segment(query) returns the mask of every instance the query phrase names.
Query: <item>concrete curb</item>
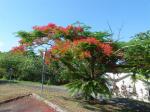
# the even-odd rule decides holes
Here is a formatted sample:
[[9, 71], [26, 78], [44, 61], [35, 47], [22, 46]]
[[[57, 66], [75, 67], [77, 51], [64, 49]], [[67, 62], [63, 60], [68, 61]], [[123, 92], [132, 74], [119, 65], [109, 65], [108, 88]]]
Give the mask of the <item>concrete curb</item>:
[[39, 100], [45, 103], [49, 106], [53, 108], [56, 112], [68, 112], [57, 105], [52, 103], [47, 100], [46, 100], [40, 96], [34, 93], [32, 93], [32, 96], [38, 100]]
[[14, 100], [20, 99], [21, 98], [32, 95], [31, 93], [29, 94], [23, 95], [12, 98], [2, 101], [0, 101], [0, 105], [6, 103], [10, 102]]

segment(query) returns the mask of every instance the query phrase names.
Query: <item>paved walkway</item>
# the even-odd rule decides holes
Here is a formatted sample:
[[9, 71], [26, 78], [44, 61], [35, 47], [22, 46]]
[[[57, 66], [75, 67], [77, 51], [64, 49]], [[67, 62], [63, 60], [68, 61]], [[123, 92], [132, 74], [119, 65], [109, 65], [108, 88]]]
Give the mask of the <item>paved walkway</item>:
[[29, 96], [27, 97], [21, 98], [13, 101], [11, 102], [5, 103], [0, 105], [0, 112], [55, 112], [55, 111], [54, 109], [49, 107], [49, 106], [42, 102], [37, 100], [31, 96]]

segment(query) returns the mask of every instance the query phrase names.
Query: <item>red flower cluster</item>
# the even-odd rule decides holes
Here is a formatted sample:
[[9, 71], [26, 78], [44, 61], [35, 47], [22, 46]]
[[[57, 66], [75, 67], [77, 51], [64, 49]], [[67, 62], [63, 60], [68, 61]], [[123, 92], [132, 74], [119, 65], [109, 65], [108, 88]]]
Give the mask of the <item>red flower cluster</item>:
[[17, 54], [24, 54], [24, 53], [26, 50], [25, 46], [21, 45], [22, 46], [14, 47], [12, 48], [11, 52]]
[[52, 49], [51, 47], [50, 52], [62, 54], [65, 54], [71, 47], [71, 42], [69, 41], [61, 42], [60, 40], [56, 45], [52, 46]]
[[34, 26], [33, 29], [36, 30], [43, 31], [47, 31], [51, 29], [53, 29], [57, 27], [55, 24], [51, 23], [47, 24], [49, 25], [43, 26]]
[[90, 38], [86, 38], [78, 39], [74, 40], [73, 42], [68, 40], [66, 41], [59, 41], [61, 40], [56, 41], [56, 45], [52, 46], [50, 50], [49, 49], [49, 53], [52, 55], [50, 57], [54, 59], [62, 57], [69, 51], [73, 51], [77, 57], [81, 58], [82, 59], [86, 58], [90, 58], [92, 54], [91, 55], [91, 50], [90, 52], [87, 48], [87, 50], [84, 50], [81, 48], [77, 46], [83, 43], [86, 43], [90, 45], [96, 45], [95, 51], [96, 50], [98, 52], [103, 52], [104, 55], [110, 56], [112, 52], [112, 47], [108, 44], [106, 44], [100, 41], [93, 37], [88, 37]]
[[78, 27], [70, 25], [66, 27], [58, 26], [52, 23], [47, 24], [49, 25], [43, 26], [34, 26], [33, 29], [36, 30], [41, 31], [45, 33], [48, 33], [49, 37], [51, 35], [49, 34], [55, 35], [56, 34], [60, 34], [60, 33], [64, 35], [68, 35], [71, 31], [73, 34], [76, 34], [80, 32], [83, 32], [83, 28], [79, 26]]
[[77, 27], [75, 27], [71, 25], [68, 26], [64, 29], [67, 31], [68, 31], [72, 30], [76, 32], [83, 32], [83, 28], [79, 26]]
[[103, 43], [96, 39], [97, 38], [90, 37], [89, 38], [76, 40], [73, 42], [75, 46], [77, 46], [81, 44], [82, 43], [88, 43], [90, 45], [96, 45], [98, 49], [99, 50], [103, 50], [104, 54], [108, 56], [112, 53], [112, 47], [108, 44]]
[[109, 56], [110, 54], [111, 56], [112, 51], [112, 47], [108, 44], [101, 43], [100, 46], [100, 48], [102, 48], [105, 55]]
[[49, 51], [45, 52], [45, 61], [44, 59], [45, 63], [46, 64], [48, 65], [50, 62], [50, 58], [51, 56], [49, 52], [47, 52]]
[[[66, 54], [69, 56], [68, 54], [70, 53], [73, 58], [79, 58], [83, 59], [86, 58], [90, 58], [94, 56], [97, 58], [101, 55], [108, 56], [110, 56], [112, 53], [112, 47], [108, 44], [102, 42], [94, 37], [88, 37], [84, 35], [84, 27], [78, 26], [69, 25], [66, 27], [58, 26], [52, 23], [50, 23], [44, 26], [34, 26], [32, 30], [39, 31], [39, 32], [29, 32], [29, 37], [31, 33], [31, 37], [29, 38], [25, 38], [23, 37], [19, 42], [21, 46], [15, 47], [12, 50], [13, 53], [17, 53], [22, 54], [25, 52], [27, 47], [30, 46], [47, 44], [52, 41], [53, 42], [52, 46], [47, 52], [45, 55], [45, 62], [46, 64], [50, 63], [51, 60], [59, 60], [60, 58], [67, 57]], [[44, 36], [40, 37], [42, 36], [40, 34], [44, 34]]]
[[100, 41], [95, 38], [91, 37], [87, 38], [83, 39], [85, 38], [81, 39], [83, 38], [75, 40], [74, 41], [73, 43], [75, 43], [73, 44], [77, 46], [78, 45], [81, 43], [87, 43], [91, 45], [91, 44], [95, 44], [96, 45], [100, 43]]
[[91, 57], [91, 53], [88, 51], [84, 51], [81, 55], [80, 57], [83, 58], [87, 58]]
[[21, 43], [19, 44], [25, 47], [30, 46], [33, 44], [29, 42], [25, 42], [24, 40], [20, 40], [17, 42]]

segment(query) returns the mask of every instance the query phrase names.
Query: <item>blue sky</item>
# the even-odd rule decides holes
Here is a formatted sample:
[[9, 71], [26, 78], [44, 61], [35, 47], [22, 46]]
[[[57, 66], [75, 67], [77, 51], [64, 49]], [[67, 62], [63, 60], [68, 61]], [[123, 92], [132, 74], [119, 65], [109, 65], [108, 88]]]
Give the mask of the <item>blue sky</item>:
[[93, 27], [93, 30], [101, 31], [105, 31], [109, 30], [108, 25], [108, 21], [112, 29], [115, 34], [114, 38], [118, 36], [117, 35], [119, 28], [122, 28], [120, 39], [121, 40], [125, 40], [125, 41], [129, 40], [131, 36], [135, 35], [136, 33], [145, 31], [150, 29], [150, 0], [0, 0], [0, 51], [7, 51], [11, 49], [11, 47], [16, 46], [17, 44], [18, 39], [19, 38], [15, 37], [15, 32], [22, 30], [30, 31], [32, 27], [32, 26], [39, 25], [44, 25], [51, 22], [56, 23], [56, 24], [65, 26], [74, 22], [79, 21], [84, 23]]

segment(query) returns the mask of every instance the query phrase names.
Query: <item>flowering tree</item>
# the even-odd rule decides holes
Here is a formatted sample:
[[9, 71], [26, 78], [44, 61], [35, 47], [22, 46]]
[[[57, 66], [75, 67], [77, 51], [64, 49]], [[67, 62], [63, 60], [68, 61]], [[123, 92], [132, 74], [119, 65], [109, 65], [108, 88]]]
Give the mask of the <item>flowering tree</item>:
[[45, 54], [45, 62], [48, 66], [54, 63], [58, 63], [59, 67], [63, 67], [63, 74], [65, 74], [69, 80], [71, 82], [66, 86], [68, 86], [72, 93], [77, 93], [79, 92], [83, 94], [84, 98], [88, 99], [92, 98], [92, 95], [96, 96], [99, 94], [110, 95], [107, 78], [105, 77], [105, 73], [111, 71], [115, 70], [115, 66], [117, 61], [118, 61], [118, 57], [112, 53], [114, 52], [112, 51], [116, 50], [116, 48], [112, 41], [108, 38], [109, 34], [106, 32], [91, 32], [88, 26], [78, 24], [74, 25], [70, 25], [66, 27], [59, 26], [51, 23], [45, 26], [35, 26], [33, 27], [33, 31], [29, 32], [22, 31], [18, 32], [18, 36], [22, 39], [19, 41], [21, 46], [18, 48], [14, 48], [13, 51], [18, 52], [28, 50], [28, 49], [43, 46], [47, 46], [48, 49]]

